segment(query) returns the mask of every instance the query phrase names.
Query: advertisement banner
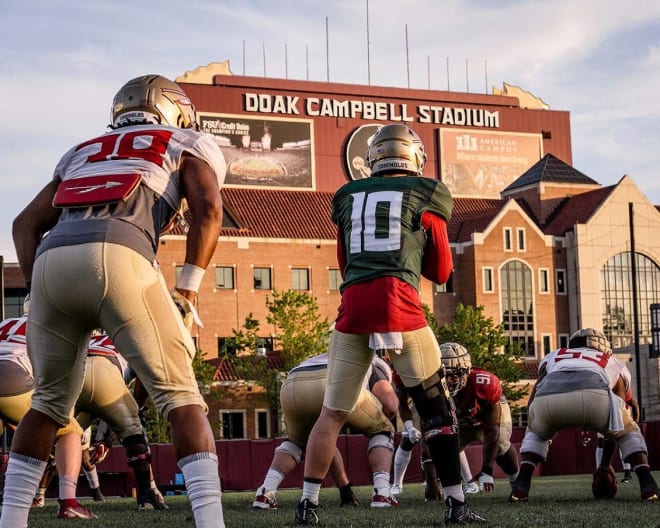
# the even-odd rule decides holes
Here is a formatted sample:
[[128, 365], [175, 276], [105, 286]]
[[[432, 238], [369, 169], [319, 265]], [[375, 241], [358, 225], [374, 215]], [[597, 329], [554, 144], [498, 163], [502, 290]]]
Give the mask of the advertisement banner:
[[542, 134], [449, 129], [440, 129], [439, 139], [440, 163], [440, 180], [447, 185], [454, 196], [489, 198], [500, 198], [500, 192], [542, 158], [543, 154]]
[[302, 119], [250, 117], [242, 115], [221, 114], [204, 112], [197, 115], [201, 131], [212, 135], [224, 154], [227, 164], [226, 187], [263, 187], [294, 190], [315, 190], [315, 181], [312, 120]]

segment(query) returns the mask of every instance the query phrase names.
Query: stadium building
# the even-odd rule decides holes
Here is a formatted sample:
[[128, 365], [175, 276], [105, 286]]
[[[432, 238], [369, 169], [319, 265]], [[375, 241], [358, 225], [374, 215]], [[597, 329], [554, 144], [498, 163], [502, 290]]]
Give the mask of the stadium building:
[[[322, 314], [332, 322], [340, 300], [335, 231], [329, 215], [333, 193], [348, 180], [370, 177], [365, 157], [367, 143], [380, 125], [403, 122], [419, 133], [428, 154], [424, 176], [444, 181], [455, 197], [454, 213], [448, 229], [456, 268], [448, 284], [441, 286], [422, 280], [421, 296], [441, 324], [450, 321], [458, 304], [484, 306], [484, 315], [503, 325], [510, 342], [522, 345], [531, 373], [546, 352], [566, 344], [571, 333], [582, 327], [600, 328], [609, 337], [619, 357], [628, 360], [645, 420], [660, 419], [660, 245], [660, 212], [642, 193], [631, 177], [623, 176], [616, 185], [604, 186], [573, 167], [569, 111], [551, 110], [541, 99], [508, 84], [492, 95], [237, 76], [232, 75], [226, 62], [193, 70], [176, 79], [194, 101], [202, 131], [212, 134], [226, 157], [229, 171], [222, 192], [224, 207], [223, 228], [215, 254], [203, 281], [198, 301], [204, 328], [195, 329], [197, 343], [208, 358], [220, 358], [233, 329], [241, 329], [248, 314], [259, 320], [263, 338], [259, 352], [269, 354], [274, 331], [266, 321], [266, 301], [274, 290], [304, 290], [316, 298]], [[184, 225], [162, 239], [158, 259], [170, 285], [183, 264], [185, 244]], [[237, 410], [234, 401], [226, 419], [242, 421], [238, 438], [268, 437], [268, 409]], [[15, 267], [4, 265], [7, 317], [19, 309], [23, 284]], [[217, 371], [222, 379], [222, 360]]]

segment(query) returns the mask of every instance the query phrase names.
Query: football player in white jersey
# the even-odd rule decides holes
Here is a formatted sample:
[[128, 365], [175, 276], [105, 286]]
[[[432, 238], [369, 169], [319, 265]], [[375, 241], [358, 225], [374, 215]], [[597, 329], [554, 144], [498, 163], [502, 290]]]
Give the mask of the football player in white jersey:
[[[220, 483], [214, 437], [206, 415], [207, 407], [199, 390], [192, 367], [195, 348], [190, 332], [193, 322], [200, 322], [194, 307], [198, 289], [216, 247], [222, 220], [221, 188], [227, 168], [221, 150], [208, 134], [198, 133], [194, 106], [179, 85], [159, 75], [144, 75], [128, 81], [115, 95], [111, 109], [111, 131], [73, 146], [56, 165], [53, 177], [13, 221], [13, 237], [18, 260], [30, 293], [32, 307], [28, 316], [28, 347], [34, 369], [36, 385], [31, 407], [17, 429], [9, 458], [0, 528], [25, 527], [31, 502], [47, 460], [49, 447], [58, 428], [67, 422], [82, 386], [87, 347], [93, 329], [103, 328], [137, 374], [161, 414], [169, 421], [176, 459], [183, 474], [197, 527], [224, 527]], [[185, 202], [191, 213], [183, 269], [172, 292], [168, 290], [156, 260], [160, 234], [181, 212]]]
[[582, 427], [602, 434], [607, 438], [617, 440], [625, 462], [630, 462], [640, 482], [641, 499], [645, 501], [658, 501], [659, 494], [656, 482], [651, 473], [648, 461], [646, 443], [625, 402], [626, 384], [622, 371], [622, 364], [612, 357], [612, 350], [609, 342], [601, 331], [590, 328], [577, 330], [569, 339], [568, 347], [556, 350], [545, 356], [539, 365], [539, 375], [529, 401], [528, 425], [520, 450], [521, 454], [520, 473], [512, 485], [509, 502], [527, 501], [533, 473], [537, 464], [546, 460], [551, 440], [559, 430], [570, 426]]
[[[34, 389], [33, 368], [27, 353], [26, 340], [27, 317], [5, 319], [0, 324], [0, 416], [6, 425], [14, 429], [29, 410]], [[47, 447], [49, 456], [47, 466], [52, 467], [57, 464], [60, 474], [59, 485], [59, 495], [60, 503], [58, 517], [66, 519], [79, 518], [90, 519], [96, 516], [76, 499], [76, 487], [81, 465], [81, 453], [80, 444], [83, 430], [74, 418], [67, 425], [56, 432], [56, 437]], [[54, 441], [57, 446], [54, 457], [49, 457]], [[32, 507], [32, 497], [28, 498]]]

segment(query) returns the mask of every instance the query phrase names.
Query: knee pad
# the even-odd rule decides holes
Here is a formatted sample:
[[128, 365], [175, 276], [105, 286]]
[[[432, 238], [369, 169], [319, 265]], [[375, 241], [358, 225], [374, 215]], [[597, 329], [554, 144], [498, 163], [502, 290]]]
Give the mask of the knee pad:
[[151, 462], [151, 452], [145, 436], [143, 435], [133, 435], [125, 438], [122, 442], [122, 444], [126, 450], [127, 454], [127, 463], [129, 467], [133, 467], [143, 461]]
[[392, 453], [394, 450], [393, 433], [389, 433], [383, 432], [370, 437], [368, 444], [368, 454], [374, 447], [383, 447], [389, 449]]
[[625, 434], [620, 438], [618, 439], [618, 443], [622, 459], [625, 460], [630, 455], [639, 452], [648, 453], [647, 445], [640, 431], [638, 430], [634, 430]]
[[524, 436], [520, 450], [521, 454], [528, 452], [535, 454], [542, 457], [544, 461], [547, 459], [549, 449], [550, 441], [544, 439], [536, 433], [528, 430]]
[[443, 374], [442, 377], [439, 371], [420, 384], [411, 388], [407, 389], [415, 405], [415, 407], [420, 417], [422, 431], [426, 432], [432, 429], [441, 429], [447, 427], [457, 430], [457, 422], [453, 403], [449, 396]]
[[275, 450], [275, 452], [282, 452], [287, 454], [293, 458], [298, 465], [302, 459], [303, 450], [299, 446], [288, 440], [284, 440]]

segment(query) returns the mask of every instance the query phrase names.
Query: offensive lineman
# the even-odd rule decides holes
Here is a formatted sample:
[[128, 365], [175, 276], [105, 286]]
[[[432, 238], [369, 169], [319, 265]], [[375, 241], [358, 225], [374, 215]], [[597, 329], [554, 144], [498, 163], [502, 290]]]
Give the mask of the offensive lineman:
[[574, 333], [569, 340], [568, 347], [556, 350], [545, 356], [539, 365], [539, 376], [529, 400], [528, 426], [522, 442], [520, 472], [513, 484], [508, 502], [527, 502], [533, 474], [537, 464], [546, 459], [551, 441], [557, 432], [565, 427], [576, 426], [601, 433], [608, 439], [617, 440], [625, 462], [630, 462], [640, 482], [641, 500], [646, 501], [658, 501], [659, 492], [648, 463], [646, 443], [625, 402], [625, 381], [622, 376], [622, 365], [612, 355], [610, 343], [601, 331], [590, 328], [583, 328]]
[[[272, 462], [262, 485], [258, 488], [253, 507], [260, 509], [273, 509], [277, 507], [276, 492], [281, 481], [294, 470], [303, 457], [310, 431], [322, 407], [328, 363], [328, 354], [324, 353], [307, 359], [291, 370], [284, 381], [280, 393], [280, 401], [284, 416], [288, 437], [275, 451]], [[374, 488], [371, 504], [372, 508], [385, 508], [399, 505], [395, 498], [390, 495], [390, 468], [392, 463], [394, 427], [391, 420], [396, 414], [398, 400], [392, 385], [392, 373], [388, 363], [375, 356], [366, 376], [356, 406], [345, 422], [352, 432], [369, 436], [367, 454], [372, 473]], [[331, 466], [330, 473], [339, 489], [341, 505], [356, 505], [357, 501], [345, 471], [341, 455], [335, 446], [335, 454]]]
[[370, 178], [349, 182], [336, 192], [332, 205], [332, 218], [338, 228], [338, 260], [343, 279], [341, 290], [342, 299], [330, 341], [327, 387], [322, 410], [308, 441], [302, 496], [295, 513], [295, 523], [305, 525], [318, 523], [318, 500], [321, 484], [328, 471], [338, 434], [357, 401], [364, 377], [376, 350], [386, 350], [414, 402], [421, 419], [422, 430], [445, 492], [445, 523], [485, 522], [466, 505], [460, 477], [458, 427], [445, 381], [436, 338], [427, 323], [419, 295], [419, 282], [422, 275], [438, 284], [446, 283], [452, 270], [452, 258], [448, 242], [447, 227], [454, 201], [444, 183], [422, 177], [426, 154], [419, 136], [404, 124], [390, 124], [382, 127], [372, 138], [366, 156], [371, 172]]

